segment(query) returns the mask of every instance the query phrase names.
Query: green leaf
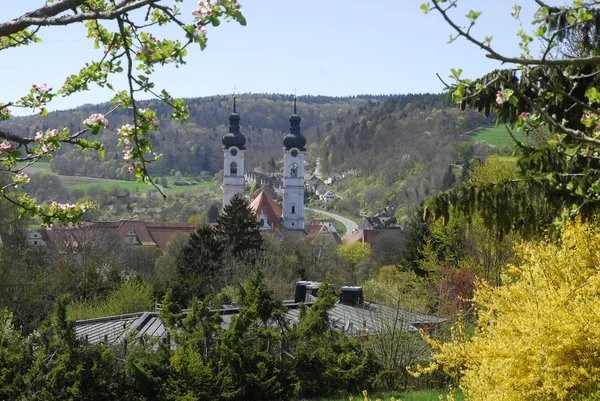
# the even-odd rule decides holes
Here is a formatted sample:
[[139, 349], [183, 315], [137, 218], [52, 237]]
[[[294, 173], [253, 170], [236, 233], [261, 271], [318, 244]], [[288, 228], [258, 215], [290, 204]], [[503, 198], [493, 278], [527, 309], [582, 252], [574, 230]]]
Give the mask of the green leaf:
[[535, 31], [535, 35], [539, 37], [543, 37], [547, 30], [547, 26], [545, 24], [541, 24], [538, 29]]
[[473, 10], [469, 10], [471, 11], [465, 16], [474, 23], [479, 17], [481, 14], [481, 12], [477, 12]]
[[237, 10], [232, 12], [232, 15], [242, 26], [246, 26], [246, 20], [245, 18], [240, 11]]
[[591, 103], [600, 103], [600, 93], [594, 86], [590, 87], [586, 90], [585, 95]]
[[47, 116], [48, 112], [46, 108], [42, 108], [40, 111], [40, 115], [43, 117]]

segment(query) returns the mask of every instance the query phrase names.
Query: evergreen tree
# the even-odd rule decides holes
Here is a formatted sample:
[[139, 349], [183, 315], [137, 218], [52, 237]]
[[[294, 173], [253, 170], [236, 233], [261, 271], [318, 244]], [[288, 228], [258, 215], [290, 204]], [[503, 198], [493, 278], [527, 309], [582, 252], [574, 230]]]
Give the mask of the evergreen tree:
[[177, 270], [179, 278], [173, 287], [173, 298], [181, 305], [186, 305], [194, 296], [199, 297], [204, 297], [208, 293], [218, 291], [218, 281], [216, 279], [220, 273], [222, 265], [223, 251], [223, 244], [213, 228], [208, 225], [204, 224], [197, 228], [195, 232], [191, 234], [187, 244], [183, 249], [177, 261]]
[[217, 233], [221, 239], [231, 251], [234, 256], [238, 257], [250, 250], [261, 251], [264, 241], [259, 231], [257, 219], [248, 202], [242, 195], [236, 194], [231, 200], [230, 204], [225, 206], [223, 211], [217, 219], [218, 228]]
[[206, 220], [211, 223], [215, 222], [219, 215], [219, 207], [214, 203], [209, 206], [209, 207], [206, 213]]

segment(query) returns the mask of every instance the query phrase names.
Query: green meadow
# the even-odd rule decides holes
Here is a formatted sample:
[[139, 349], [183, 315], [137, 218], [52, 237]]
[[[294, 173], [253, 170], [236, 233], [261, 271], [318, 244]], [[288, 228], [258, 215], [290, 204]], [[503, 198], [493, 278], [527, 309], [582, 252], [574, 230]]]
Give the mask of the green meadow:
[[[487, 128], [479, 130], [471, 134], [473, 141], [486, 141], [489, 145], [493, 145], [502, 148], [506, 146], [512, 146], [514, 143], [505, 126], [501, 125]], [[522, 133], [523, 132], [518, 132], [514, 129], [511, 128], [511, 131], [515, 137], [519, 140], [526, 141], [526, 139]]]

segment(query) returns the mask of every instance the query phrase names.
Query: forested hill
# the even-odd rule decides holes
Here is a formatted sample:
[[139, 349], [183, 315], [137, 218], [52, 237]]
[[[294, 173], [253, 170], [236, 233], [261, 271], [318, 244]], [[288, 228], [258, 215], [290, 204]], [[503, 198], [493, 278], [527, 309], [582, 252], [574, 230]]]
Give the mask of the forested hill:
[[[313, 161], [320, 156], [326, 171], [339, 172], [353, 169], [377, 176], [383, 174], [386, 187], [402, 180], [409, 170], [426, 163], [428, 171], [442, 168], [458, 157], [448, 143], [469, 140], [459, 135], [472, 127], [483, 125], [480, 115], [461, 111], [447, 102], [444, 95], [418, 95], [334, 97], [318, 96], [302, 96], [298, 102], [298, 113], [302, 118], [301, 126], [309, 145], [309, 160]], [[157, 152], [163, 154], [163, 158], [152, 166], [153, 174], [167, 174], [174, 170], [186, 174], [198, 174], [203, 171], [214, 173], [222, 168], [221, 136], [228, 131], [228, 117], [232, 107], [231, 95], [187, 99], [186, 104], [191, 107], [191, 118], [184, 124], [170, 120], [171, 108], [164, 103], [157, 101], [141, 102], [140, 106], [156, 109], [160, 129], [153, 136]], [[241, 118], [241, 129], [247, 140], [247, 171], [259, 166], [264, 172], [274, 169], [281, 156], [283, 134], [289, 130], [289, 117], [293, 109], [293, 96], [274, 94], [243, 94], [238, 96], [237, 111]], [[128, 178], [120, 150], [117, 146], [116, 128], [130, 121], [130, 110], [118, 109], [109, 116], [110, 130], [102, 130], [98, 138], [105, 144], [105, 159], [101, 160], [94, 152], [84, 153], [77, 149], [62, 149], [52, 161], [54, 171], [61, 174], [117, 178]], [[80, 129], [83, 120], [92, 113], [108, 111], [112, 104], [83, 105], [76, 109], [49, 113], [45, 118], [37, 116], [14, 118], [4, 124], [9, 131], [20, 135], [33, 137], [38, 130], [68, 127], [72, 132]], [[434, 161], [437, 167], [428, 167]]]
[[461, 111], [441, 94], [399, 95], [379, 102], [372, 102], [348, 113], [343, 117], [306, 130], [306, 135], [311, 138], [310, 159], [320, 158], [325, 173], [354, 171], [359, 178], [347, 186], [343, 185], [339, 190], [345, 190], [344, 199], [354, 199], [354, 206], [346, 205], [348, 213], [354, 213], [357, 206], [366, 211], [388, 206], [408, 212], [424, 198], [451, 187], [462, 171], [458, 164], [468, 163], [476, 150], [471, 141], [471, 137], [465, 133], [475, 128], [490, 124], [491, 120], [473, 111]]
[[[197, 174], [203, 171], [216, 172], [222, 169], [221, 136], [228, 131], [228, 117], [233, 108], [231, 95], [187, 99], [185, 103], [191, 107], [191, 118], [184, 124], [170, 120], [171, 108], [163, 102], [157, 101], [141, 102], [140, 107], [150, 107], [157, 111], [159, 130], [154, 136], [156, 151], [163, 154], [163, 159], [151, 167], [155, 174], [169, 173], [172, 169], [186, 174]], [[268, 94], [243, 94], [238, 96], [237, 111], [241, 118], [242, 133], [247, 137], [247, 166], [250, 170], [257, 166], [267, 168], [271, 160], [281, 158], [282, 134], [290, 129], [288, 120], [293, 111], [293, 97], [288, 95]], [[98, 138], [105, 144], [105, 160], [101, 161], [94, 152], [84, 153], [77, 149], [61, 150], [52, 162], [53, 171], [61, 174], [93, 176], [111, 178], [125, 178], [129, 175], [124, 171], [121, 152], [116, 146], [117, 141], [116, 128], [130, 121], [130, 110], [118, 109], [109, 116], [110, 130], [102, 130]], [[348, 113], [368, 104], [385, 100], [388, 96], [365, 96], [351, 97], [304, 96], [298, 100], [298, 112], [302, 118], [302, 126], [304, 130], [317, 125], [344, 117]], [[72, 132], [81, 128], [82, 122], [92, 113], [105, 112], [111, 108], [110, 104], [86, 105], [75, 109], [49, 113], [45, 118], [38, 116], [13, 118], [4, 125], [9, 131], [19, 135], [33, 137], [38, 130], [68, 127]]]

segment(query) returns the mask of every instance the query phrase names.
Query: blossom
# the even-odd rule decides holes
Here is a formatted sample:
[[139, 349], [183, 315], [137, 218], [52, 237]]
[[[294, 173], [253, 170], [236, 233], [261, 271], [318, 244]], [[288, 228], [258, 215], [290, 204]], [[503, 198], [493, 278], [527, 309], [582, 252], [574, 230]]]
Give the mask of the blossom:
[[123, 158], [127, 163], [132, 157], [133, 149], [130, 147], [128, 146], [124, 148], [122, 152], [123, 154]]
[[1, 143], [0, 144], [0, 152], [5, 151], [7, 151], [13, 148], [13, 145], [6, 140], [5, 140]]
[[41, 130], [37, 132], [35, 138], [34, 137], [35, 142], [39, 142], [44, 137], [43, 130], [42, 132]]
[[199, 24], [197, 29], [201, 32], [202, 35], [206, 35], [206, 28], [205, 30], [204, 26], [200, 25]]
[[16, 174], [13, 178], [13, 182], [16, 184], [28, 184], [30, 181], [30, 177], [26, 174], [21, 172], [21, 173]]
[[52, 139], [56, 137], [58, 137], [59, 133], [58, 130], [54, 129], [52, 129], [45, 134], [45, 138], [44, 139], [48, 140]]
[[522, 120], [525, 119], [531, 115], [531, 113], [527, 112], [523, 112], [518, 116], [518, 120]]
[[496, 101], [498, 105], [498, 106], [502, 106], [504, 102], [504, 96], [502, 91], [498, 90], [496, 96]]
[[117, 134], [120, 137], [130, 137], [133, 133], [135, 128], [133, 125], [129, 124], [126, 124], [119, 128]]
[[61, 211], [71, 210], [75, 209], [78, 205], [79, 204], [60, 203], [59, 203], [55, 201], [55, 202], [52, 203], [52, 206], [55, 207]]
[[83, 121], [83, 125], [87, 127], [92, 127], [98, 124], [104, 128], [108, 128], [108, 121], [103, 114], [98, 113], [94, 113], [89, 116], [89, 118]]

